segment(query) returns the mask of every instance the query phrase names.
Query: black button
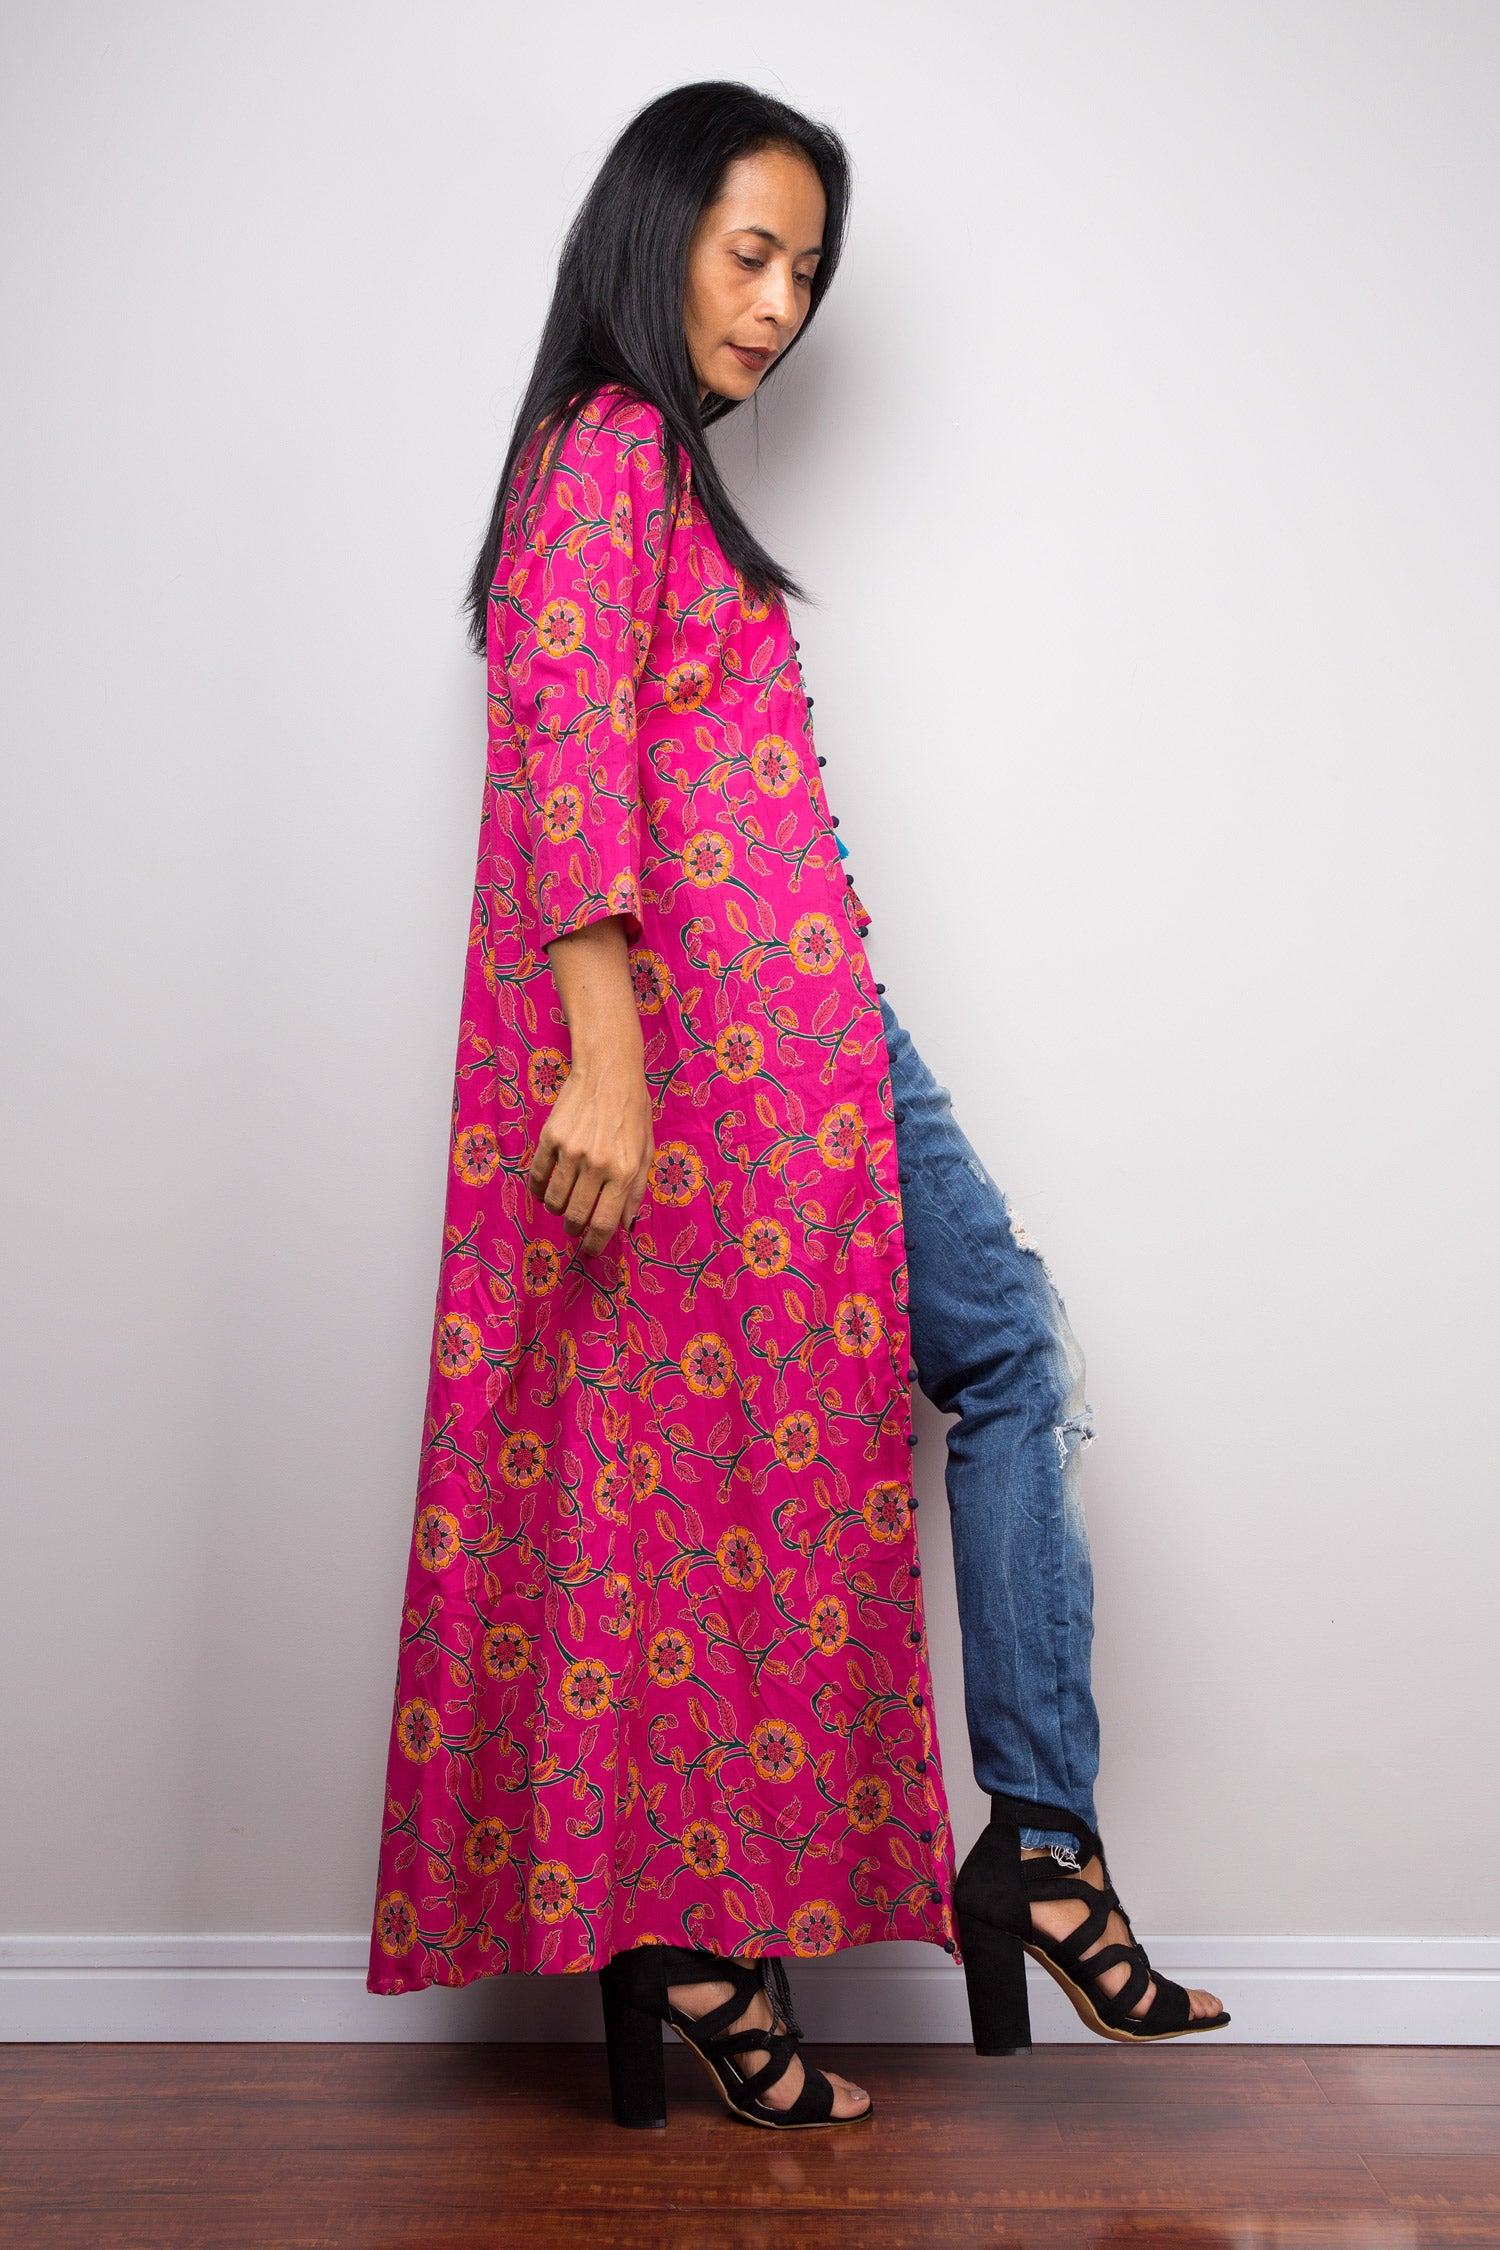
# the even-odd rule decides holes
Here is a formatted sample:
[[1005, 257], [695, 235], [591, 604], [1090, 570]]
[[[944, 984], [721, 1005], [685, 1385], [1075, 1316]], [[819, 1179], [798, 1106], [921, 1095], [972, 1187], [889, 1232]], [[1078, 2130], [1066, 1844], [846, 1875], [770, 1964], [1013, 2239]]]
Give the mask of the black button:
[[893, 1122], [898, 1125], [905, 1121], [905, 1113], [895, 1109], [893, 1112]]
[[808, 708], [810, 709], [814, 706], [815, 698], [808, 694], [805, 699]]
[[838, 817], [830, 815], [830, 824], [836, 830], [840, 825]]
[[942, 1893], [935, 1888], [930, 1891], [930, 1898], [933, 1904], [940, 1904]]
[[920, 1831], [919, 1839], [922, 1843], [930, 1845], [932, 1841], [932, 1832], [929, 1830]]
[[915, 1770], [919, 1773], [924, 1773], [927, 1769], [927, 1762], [925, 1757], [920, 1757], [915, 1760]]
[[821, 767], [825, 767], [828, 761], [825, 755], [817, 754], [817, 762]]
[[910, 1179], [910, 1173], [905, 1171], [898, 1171], [898, 1183], [903, 1185], [909, 1184]]
[[908, 1433], [906, 1440], [909, 1448], [914, 1448], [918, 1442], [917, 1434], [913, 1433]]
[[951, 1954], [955, 1952], [956, 1948], [952, 1940], [946, 1938], [942, 1941], [943, 1949]]
[[883, 994], [887, 987], [882, 983], [876, 983], [874, 989], [877, 994]]
[[[920, 1565], [914, 1561], [909, 1567], [910, 1575], [914, 1578], [920, 1577], [921, 1573]], [[920, 1706], [920, 1698], [915, 1699], [918, 1708]]]
[[919, 1694], [912, 1698], [913, 1707], [917, 1709], [922, 1708], [923, 1699]]

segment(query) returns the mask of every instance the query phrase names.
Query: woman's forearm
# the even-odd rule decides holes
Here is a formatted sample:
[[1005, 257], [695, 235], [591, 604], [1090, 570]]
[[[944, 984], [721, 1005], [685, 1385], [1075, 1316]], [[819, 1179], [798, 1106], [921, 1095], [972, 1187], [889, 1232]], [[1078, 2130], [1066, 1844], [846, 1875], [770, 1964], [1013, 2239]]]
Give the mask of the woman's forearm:
[[569, 1032], [572, 1057], [569, 1074], [541, 1132], [529, 1174], [530, 1186], [549, 1211], [563, 1216], [568, 1232], [581, 1237], [585, 1254], [601, 1252], [620, 1224], [630, 1224], [643, 1196], [653, 1149], [650, 1100], [646, 1084], [641, 1024], [632, 989], [624, 922], [618, 918], [589, 925], [552, 942], [547, 951]]

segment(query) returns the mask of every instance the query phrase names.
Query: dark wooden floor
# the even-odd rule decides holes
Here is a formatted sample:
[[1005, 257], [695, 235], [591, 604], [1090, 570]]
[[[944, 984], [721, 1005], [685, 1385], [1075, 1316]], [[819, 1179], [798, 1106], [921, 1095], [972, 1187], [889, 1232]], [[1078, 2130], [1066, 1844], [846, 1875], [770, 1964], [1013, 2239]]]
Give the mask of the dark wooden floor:
[[1408, 2250], [1427, 2245], [1500, 2245], [1500, 2049], [1171, 2048], [1139, 2051], [1103, 2044], [1040, 2047], [1027, 2057], [981, 2060], [965, 2047], [916, 2046], [817, 2051], [871, 2088], [877, 2114], [857, 2129], [778, 2136], [731, 2120], [690, 2054], [674, 2044], [668, 2060], [672, 2119], [665, 2132], [623, 2133], [609, 2122], [601, 2047], [469, 2045], [14, 2045], [0, 2049], [0, 2241], [13, 2250], [483, 2250], [584, 2243], [592, 2250], [899, 2250], [965, 2244], [1116, 2250]]

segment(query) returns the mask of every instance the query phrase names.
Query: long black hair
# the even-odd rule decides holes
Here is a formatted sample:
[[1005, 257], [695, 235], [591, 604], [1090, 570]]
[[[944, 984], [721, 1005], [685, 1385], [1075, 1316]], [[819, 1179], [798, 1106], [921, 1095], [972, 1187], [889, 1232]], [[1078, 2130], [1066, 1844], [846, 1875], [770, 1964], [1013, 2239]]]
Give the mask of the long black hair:
[[[818, 172], [827, 204], [821, 256], [812, 281], [810, 306], [793, 342], [805, 334], [839, 262], [847, 220], [852, 166], [843, 143], [832, 129], [742, 82], [704, 81], [679, 87], [655, 99], [635, 116], [614, 142], [570, 228], [559, 261], [557, 281], [528, 386], [520, 402], [486, 534], [468, 590], [469, 643], [480, 654], [485, 650], [488, 601], [502, 545], [512, 476], [525, 443], [540, 424], [544, 431], [522, 505], [552, 436], [561, 436], [599, 385], [618, 381], [660, 410], [667, 440], [668, 507], [678, 500], [677, 440], [690, 460], [694, 490], [728, 560], [763, 599], [775, 588], [800, 599], [804, 589], [764, 549], [735, 507], [703, 440], [703, 430], [742, 402], [710, 392], [701, 404], [686, 338], [683, 306], [690, 241], [700, 214], [717, 199], [728, 165], [743, 156], [781, 145], [804, 155]], [[768, 381], [787, 355], [784, 348], [761, 381]]]

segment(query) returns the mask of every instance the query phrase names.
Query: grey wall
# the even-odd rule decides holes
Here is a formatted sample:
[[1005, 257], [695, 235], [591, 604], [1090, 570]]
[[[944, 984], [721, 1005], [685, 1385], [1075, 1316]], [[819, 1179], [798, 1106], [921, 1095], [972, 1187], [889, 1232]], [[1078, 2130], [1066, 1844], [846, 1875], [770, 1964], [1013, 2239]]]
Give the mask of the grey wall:
[[[566, 19], [516, 5], [13, 4], [3, 74], [6, 793], [8, 1580], [1, 1645], [6, 1853], [0, 1926], [15, 1932], [366, 1932], [445, 1178], [445, 1135], [484, 752], [482, 680], [456, 611], [566, 222], [612, 135], [642, 100], [688, 77], [743, 75], [836, 122], [859, 164], [849, 261], [807, 345], [724, 453], [759, 525], [821, 598], [798, 618], [831, 794], [873, 922], [875, 968], [1056, 1271], [1086, 1350], [1101, 1435], [1085, 1466], [1098, 1581], [1103, 1826], [1140, 1929], [1442, 1937], [1493, 1928], [1492, 1647], [1496, 1592], [1494, 882], [1499, 14], [1484, 4], [764, 4], [741, 13], [578, 0]], [[973, 1831], [940, 1487], [941, 1420], [928, 1412], [920, 1451], [947, 1763], [962, 1844]]]

